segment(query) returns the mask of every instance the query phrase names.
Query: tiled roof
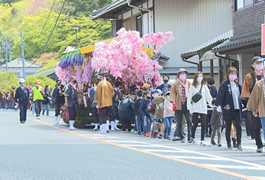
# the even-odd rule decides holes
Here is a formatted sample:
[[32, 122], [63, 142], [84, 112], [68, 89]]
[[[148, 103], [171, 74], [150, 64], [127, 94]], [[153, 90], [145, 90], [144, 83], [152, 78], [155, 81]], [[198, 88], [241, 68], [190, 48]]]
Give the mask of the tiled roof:
[[202, 56], [204, 53], [210, 50], [214, 47], [222, 43], [227, 40], [233, 36], [233, 30], [231, 30], [209, 41], [194, 48], [181, 54], [181, 57], [187, 59], [194, 56], [198, 54]]
[[92, 12], [92, 16], [89, 18], [93, 20], [94, 19], [100, 18], [100, 16], [112, 10], [117, 8], [118, 7], [125, 5], [127, 5], [127, 4], [126, 0], [117, 0], [113, 2], [102, 8]]
[[237, 47], [245, 46], [250, 44], [259, 43], [261, 40], [261, 33], [259, 32], [254, 32], [256, 33], [248, 34], [243, 36], [237, 37], [233, 37], [230, 39], [217, 46], [213, 48], [213, 51], [218, 52], [230, 49], [239, 48]]
[[[17, 59], [11, 61], [7, 63], [8, 68], [22, 68], [23, 66], [22, 60], [21, 58], [17, 58]], [[24, 63], [25, 61], [25, 68], [41, 68], [42, 66], [38, 64], [34, 63], [32, 65], [32, 62], [30, 61], [25, 60]], [[7, 66], [4, 64], [0, 66], [0, 68], [4, 68]]]

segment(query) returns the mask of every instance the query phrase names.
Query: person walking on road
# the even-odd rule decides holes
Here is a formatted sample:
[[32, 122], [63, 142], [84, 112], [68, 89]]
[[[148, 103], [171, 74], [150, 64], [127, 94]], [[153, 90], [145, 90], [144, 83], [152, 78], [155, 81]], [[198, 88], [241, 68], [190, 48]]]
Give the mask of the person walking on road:
[[[208, 105], [207, 108], [207, 113], [206, 128], [206, 137], [211, 137], [211, 135], [212, 131], [210, 122], [211, 120], [213, 109], [212, 107]], [[211, 95], [213, 99], [216, 99], [217, 93], [217, 89], [215, 85], [215, 82], [213, 77], [208, 77], [206, 80], [206, 84], [209, 89]]]
[[14, 101], [18, 103], [19, 103], [20, 115], [20, 121], [23, 125], [26, 121], [27, 117], [27, 110], [29, 99], [29, 92], [28, 88], [24, 86], [25, 80], [22, 78], [20, 78], [19, 81], [20, 87], [16, 89], [16, 91]]
[[217, 109], [218, 113], [222, 111], [223, 118], [226, 124], [226, 135], [227, 147], [232, 150], [231, 139], [231, 131], [232, 121], [234, 121], [235, 122], [237, 138], [237, 149], [241, 151], [242, 151], [241, 143], [242, 129], [241, 125], [242, 119], [242, 102], [240, 98], [241, 90], [242, 89], [241, 85], [237, 82], [238, 80], [238, 72], [236, 68], [235, 67], [232, 67], [228, 68], [227, 73], [224, 79], [225, 80], [220, 86], [216, 101]]
[[77, 85], [77, 81], [75, 76], [71, 76], [70, 78], [70, 82], [66, 85], [65, 92], [64, 97], [65, 95], [65, 107], [68, 108], [69, 116], [69, 126], [70, 130], [72, 130], [77, 129], [74, 127], [74, 123], [75, 121], [77, 116], [78, 104], [78, 94]]
[[99, 113], [100, 123], [102, 127], [102, 131], [98, 132], [100, 133], [103, 134], [107, 132], [108, 126], [107, 122], [109, 118], [110, 111], [112, 104], [112, 99], [114, 95], [114, 90], [111, 84], [111, 83], [106, 80], [106, 77], [104, 77], [103, 80], [100, 81], [97, 87], [95, 95], [95, 99], [98, 103]]
[[118, 80], [115, 84], [114, 90], [113, 103], [112, 101], [111, 112], [110, 121], [111, 127], [111, 131], [119, 131], [119, 127], [118, 129], [117, 125], [119, 122], [120, 117], [119, 116], [119, 111], [118, 107], [120, 102], [120, 98], [119, 100], [120, 94], [119, 90], [122, 86], [122, 83], [119, 81]]
[[174, 134], [179, 136], [179, 138], [176, 137], [172, 139], [174, 141], [179, 140], [183, 142], [184, 143], [185, 142], [185, 138], [183, 130], [182, 126], [186, 126], [182, 123], [183, 121], [183, 114], [186, 118], [187, 125], [188, 131], [188, 141], [190, 141], [191, 134], [192, 120], [191, 114], [187, 108], [187, 100], [189, 92], [189, 87], [190, 89], [191, 83], [187, 80], [188, 72], [183, 68], [181, 68], [178, 73], [176, 81], [172, 84], [170, 91], [170, 96], [169, 101], [170, 101], [177, 106], [176, 115], [177, 127]]
[[[257, 118], [259, 118], [260, 121], [259, 122], [255, 122], [255, 133], [256, 145], [258, 146], [257, 151], [258, 153], [262, 153], [263, 149], [263, 146], [260, 133], [260, 129], [262, 126], [264, 139], [265, 141], [265, 110], [264, 112], [265, 106], [265, 80], [264, 78], [256, 82], [256, 83], [252, 91], [248, 101], [247, 108], [251, 109], [254, 117]], [[263, 59], [263, 64], [265, 64], [265, 62]], [[265, 72], [265, 65], [263, 68]]]
[[44, 93], [43, 98], [44, 96], [43, 105], [43, 109], [42, 113], [44, 116], [45, 112], [45, 110], [48, 117], [49, 115], [49, 106], [51, 98], [50, 94], [49, 87], [50, 86], [46, 85], [44, 91]]
[[190, 112], [192, 117], [193, 126], [192, 127], [192, 134], [190, 142], [196, 143], [195, 142], [195, 135], [199, 120], [200, 118], [201, 122], [201, 141], [200, 145], [205, 146], [206, 146], [205, 142], [204, 141], [206, 129], [206, 123], [207, 109], [207, 105], [206, 100], [211, 107], [212, 105], [212, 98], [208, 88], [205, 84], [204, 80], [203, 79], [203, 73], [201, 72], [197, 72], [194, 77], [192, 86], [190, 87], [189, 91], [189, 95], [187, 101], [187, 108]]
[[32, 94], [33, 100], [36, 116], [39, 120], [40, 118], [40, 114], [42, 109], [43, 93], [43, 89], [40, 85], [40, 81], [38, 80], [36, 80], [35, 83], [35, 87], [32, 88]]
[[60, 121], [61, 115], [60, 117], [60, 112], [61, 108], [63, 105], [65, 101], [64, 95], [64, 91], [63, 87], [65, 87], [61, 84], [61, 80], [59, 78], [56, 82], [56, 86], [53, 90], [52, 95], [52, 99], [54, 100], [55, 114], [55, 125], [57, 125]]
[[6, 109], [7, 107], [7, 99], [8, 95], [5, 91], [3, 87], [2, 89], [1, 94], [1, 101], [2, 109]]
[[164, 138], [165, 139], [171, 140], [170, 135], [171, 135], [171, 131], [173, 120], [175, 110], [176, 106], [177, 105], [173, 105], [169, 100], [170, 96], [170, 92], [169, 90], [166, 94], [166, 98], [164, 102], [164, 119], [165, 123]]
[[[263, 60], [260, 56], [256, 56], [252, 58], [251, 62], [252, 66], [251, 67], [253, 71], [252, 72], [247, 74], [245, 77], [242, 89], [241, 97], [243, 102], [243, 104], [247, 105], [249, 98], [256, 83], [257, 82], [263, 78]], [[263, 146], [260, 133], [261, 125], [261, 121], [259, 117], [254, 117], [251, 110], [249, 109], [248, 108], [246, 119], [246, 126], [247, 138], [251, 140], [251, 139], [255, 139], [258, 151], [263, 148]]]

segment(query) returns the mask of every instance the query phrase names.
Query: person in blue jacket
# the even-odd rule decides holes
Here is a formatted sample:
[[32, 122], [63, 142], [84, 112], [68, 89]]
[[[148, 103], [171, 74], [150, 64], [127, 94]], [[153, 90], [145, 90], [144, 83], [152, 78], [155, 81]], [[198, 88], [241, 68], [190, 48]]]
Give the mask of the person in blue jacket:
[[235, 122], [237, 138], [237, 149], [241, 151], [242, 151], [241, 143], [242, 131], [241, 123], [242, 119], [242, 102], [240, 98], [242, 87], [237, 81], [238, 79], [238, 72], [236, 68], [235, 67], [232, 67], [228, 68], [227, 73], [224, 80], [225, 80], [220, 86], [216, 101], [217, 109], [218, 113], [222, 111], [223, 118], [226, 124], [226, 135], [227, 147], [232, 150], [231, 141], [231, 129], [232, 121], [234, 121]]

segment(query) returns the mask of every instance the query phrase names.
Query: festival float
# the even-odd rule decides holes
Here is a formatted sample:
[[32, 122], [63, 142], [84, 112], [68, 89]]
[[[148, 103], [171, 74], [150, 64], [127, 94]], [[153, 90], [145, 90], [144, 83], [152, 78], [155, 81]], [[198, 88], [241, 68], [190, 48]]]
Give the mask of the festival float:
[[[107, 72], [109, 78], [113, 84], [117, 81], [121, 81], [126, 89], [125, 93], [129, 93], [132, 86], [138, 86], [145, 82], [153, 85], [153, 87], [157, 86], [162, 80], [162, 79], [158, 71], [162, 69], [158, 62], [160, 55], [159, 49], [168, 42], [174, 39], [172, 32], [161, 33], [163, 32], [147, 34], [141, 38], [139, 31], [127, 31], [123, 28], [117, 32], [117, 36], [118, 37], [96, 43], [92, 45], [76, 49], [69, 47], [63, 52], [59, 62], [58, 63], [55, 71], [58, 78], [62, 80], [62, 82], [67, 83], [72, 75], [76, 75], [77, 79], [79, 94], [79, 99], [80, 105], [78, 111], [78, 116], [75, 123], [75, 127], [83, 127], [94, 122], [88, 94], [89, 90], [93, 87], [96, 80], [96, 74], [99, 72]], [[62, 116], [64, 122], [68, 123], [68, 114], [67, 109], [63, 107]], [[150, 48], [143, 46], [147, 44]]]

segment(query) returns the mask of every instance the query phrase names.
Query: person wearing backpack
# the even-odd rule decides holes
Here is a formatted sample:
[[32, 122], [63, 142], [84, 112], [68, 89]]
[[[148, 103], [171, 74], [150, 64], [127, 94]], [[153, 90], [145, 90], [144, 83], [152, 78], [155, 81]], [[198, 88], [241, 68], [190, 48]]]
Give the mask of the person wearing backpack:
[[[250, 96], [255, 85], [257, 81], [261, 80], [263, 77], [263, 70], [262, 72], [263, 67], [262, 58], [258, 56], [256, 56], [252, 58], [251, 63], [252, 72], [247, 74], [245, 77], [242, 89], [241, 97], [243, 102], [243, 104], [247, 104]], [[263, 145], [262, 143], [260, 130], [261, 128], [261, 122], [259, 117], [254, 117], [250, 109], [248, 109], [246, 119], [246, 126], [247, 138], [250, 139], [255, 139], [257, 147], [257, 152], [260, 153], [262, 152]]]
[[206, 129], [206, 123], [207, 109], [207, 105], [206, 100], [211, 107], [212, 103], [212, 98], [208, 88], [205, 84], [205, 82], [203, 79], [203, 73], [199, 71], [195, 74], [194, 78], [193, 83], [189, 90], [189, 94], [187, 100], [187, 108], [192, 116], [192, 120], [193, 124], [192, 129], [192, 134], [191, 139], [188, 143], [194, 142], [192, 143], [196, 143], [195, 138], [195, 134], [199, 119], [200, 117], [201, 123], [201, 141], [200, 145], [205, 146], [206, 146], [205, 142], [204, 141]]
[[131, 120], [135, 119], [134, 108], [135, 101], [134, 103], [134, 101], [136, 97], [136, 93], [135, 92], [131, 92], [130, 95], [123, 99], [120, 103], [119, 114], [122, 121], [121, 120], [122, 126], [122, 132], [125, 133], [126, 131], [127, 128], [129, 133], [130, 131], [131, 133]]

